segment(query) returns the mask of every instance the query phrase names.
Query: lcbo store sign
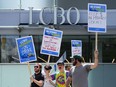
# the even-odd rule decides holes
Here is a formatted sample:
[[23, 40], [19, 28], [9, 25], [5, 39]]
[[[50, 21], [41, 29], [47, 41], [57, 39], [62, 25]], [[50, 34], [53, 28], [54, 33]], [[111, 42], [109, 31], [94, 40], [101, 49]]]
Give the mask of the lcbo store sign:
[[[39, 18], [38, 24], [41, 23], [45, 25], [49, 25], [51, 22], [51, 20], [53, 24], [62, 24], [66, 22], [66, 19], [67, 21], [70, 25], [74, 25], [78, 23], [80, 19], [80, 14], [79, 10], [75, 7], [71, 7], [66, 11], [61, 7], [56, 7], [52, 8], [50, 7], [47, 7], [43, 8], [41, 11], [40, 9]], [[51, 13], [49, 14], [49, 16], [47, 12]], [[30, 15], [31, 17], [32, 19], [32, 15]], [[47, 18], [47, 19], [44, 18], [48, 17]], [[49, 18], [50, 17], [52, 18]], [[71, 18], [72, 17], [74, 18]], [[58, 21], [59, 20], [61, 21]]]

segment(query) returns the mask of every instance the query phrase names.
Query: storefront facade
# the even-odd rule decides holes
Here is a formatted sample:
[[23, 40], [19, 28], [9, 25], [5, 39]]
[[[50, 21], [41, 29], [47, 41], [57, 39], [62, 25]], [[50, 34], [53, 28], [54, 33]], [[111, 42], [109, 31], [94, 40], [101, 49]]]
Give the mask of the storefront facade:
[[[70, 7], [69, 9], [65, 10], [61, 7], [58, 7], [58, 11], [57, 14], [58, 14], [62, 17], [58, 17], [58, 15], [54, 16], [56, 12], [55, 11], [53, 8], [45, 7], [47, 8], [43, 8], [44, 10], [20, 10], [1, 10], [0, 15], [0, 20], [1, 18], [0, 25], [0, 33], [1, 43], [0, 41], [1, 47], [1, 54], [0, 61], [1, 63], [18, 62], [18, 56], [16, 46], [15, 38], [21, 37], [24, 36], [32, 35], [34, 40], [35, 47], [37, 56], [38, 56], [46, 60], [48, 56], [46, 55], [40, 54], [40, 50], [41, 46], [43, 33], [44, 27], [53, 27], [58, 30], [62, 30], [63, 31], [63, 35], [61, 47], [60, 56], [58, 57], [53, 57], [51, 58], [51, 62], [56, 62], [61, 55], [66, 51], [67, 53], [67, 59], [71, 62], [70, 58], [71, 54], [71, 40], [82, 40], [82, 54], [85, 59], [86, 62], [94, 61], [92, 59], [95, 46], [95, 33], [91, 33], [87, 31], [87, 10], [78, 10], [78, 8], [76, 7]], [[104, 62], [111, 63], [112, 61], [116, 56], [115, 52], [116, 44], [116, 19], [115, 21], [116, 15], [116, 10], [108, 10], [107, 13], [107, 32], [105, 33], [99, 33], [98, 40], [98, 48], [100, 56], [100, 62]], [[39, 62], [44, 62], [42, 61], [38, 59]], [[64, 13], [63, 18], [62, 15], [63, 11]], [[57, 19], [55, 18], [56, 16], [57, 18]]]

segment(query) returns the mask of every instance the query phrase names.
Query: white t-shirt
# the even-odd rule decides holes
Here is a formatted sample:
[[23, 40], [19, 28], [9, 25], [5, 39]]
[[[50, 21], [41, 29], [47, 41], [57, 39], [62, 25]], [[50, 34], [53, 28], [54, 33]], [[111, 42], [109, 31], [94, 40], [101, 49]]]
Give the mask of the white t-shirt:
[[45, 75], [44, 79], [44, 83], [43, 87], [55, 87], [49, 82], [48, 78], [47, 80]]

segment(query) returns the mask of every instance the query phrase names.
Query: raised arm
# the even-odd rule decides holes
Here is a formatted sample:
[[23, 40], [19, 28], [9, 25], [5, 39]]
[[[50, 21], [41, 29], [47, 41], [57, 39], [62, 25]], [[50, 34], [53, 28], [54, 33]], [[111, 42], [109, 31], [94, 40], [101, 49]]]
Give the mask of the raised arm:
[[93, 69], [97, 67], [98, 65], [98, 50], [95, 50], [94, 53], [94, 62], [93, 66], [92, 64], [90, 68]]

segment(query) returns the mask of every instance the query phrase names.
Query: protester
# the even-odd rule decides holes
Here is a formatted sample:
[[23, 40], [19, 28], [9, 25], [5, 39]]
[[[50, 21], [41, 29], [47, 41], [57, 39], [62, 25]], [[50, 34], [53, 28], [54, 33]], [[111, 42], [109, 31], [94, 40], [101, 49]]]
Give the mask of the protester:
[[88, 65], [82, 65], [82, 62], [84, 62], [82, 58], [82, 57], [77, 55], [73, 56], [73, 65], [74, 65], [71, 69], [69, 73], [69, 75], [66, 82], [66, 87], [68, 87], [68, 86], [72, 80], [72, 87], [88, 87], [88, 74], [90, 70], [96, 68], [98, 65], [98, 52], [99, 51], [95, 50], [94, 55], [95, 61], [94, 59], [94, 63], [95, 64], [91, 65], [86, 64]]
[[60, 61], [58, 61], [57, 64], [59, 72], [54, 74], [53, 76], [52, 74], [52, 79], [57, 81], [56, 82], [56, 84], [55, 82], [56, 87], [66, 87], [66, 80], [68, 76], [69, 72], [64, 70], [64, 62]]
[[48, 64], [44, 66], [44, 73], [45, 71], [44, 80], [44, 86], [42, 87], [54, 87], [55, 86], [53, 82], [52, 83], [52, 78], [50, 74], [50, 70], [53, 68]]
[[30, 78], [31, 83], [30, 87], [42, 87], [43, 86], [44, 78], [43, 74], [41, 73], [42, 69], [42, 65], [39, 63], [37, 63], [34, 67], [34, 72], [35, 70], [34, 76], [33, 74]]
[[71, 67], [71, 65], [67, 64], [65, 67], [65, 69], [66, 71], [70, 71]]

